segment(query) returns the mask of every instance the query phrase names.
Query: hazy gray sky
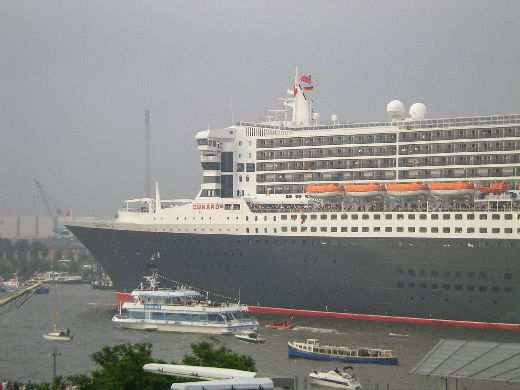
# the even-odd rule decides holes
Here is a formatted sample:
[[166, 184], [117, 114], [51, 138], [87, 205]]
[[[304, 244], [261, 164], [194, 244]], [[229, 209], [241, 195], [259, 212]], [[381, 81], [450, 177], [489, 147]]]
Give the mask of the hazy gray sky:
[[40, 180], [62, 208], [72, 208], [75, 214], [113, 214], [123, 199], [142, 195], [144, 183], [144, 108], [152, 110], [153, 177], [160, 182], [163, 197], [192, 197], [199, 189], [200, 169], [194, 138], [195, 131], [229, 125], [232, 119], [260, 120], [269, 108], [276, 108], [292, 77], [295, 65], [314, 76], [316, 108], [325, 119], [335, 112], [344, 120], [384, 120], [387, 101], [398, 97], [408, 106], [417, 100], [427, 104], [430, 117], [520, 112], [519, 62], [520, 58], [520, 1], [363, 1], [229, 1], [33, 0], [0, 0], [0, 214], [43, 214], [43, 208], [35, 197], [34, 177]]

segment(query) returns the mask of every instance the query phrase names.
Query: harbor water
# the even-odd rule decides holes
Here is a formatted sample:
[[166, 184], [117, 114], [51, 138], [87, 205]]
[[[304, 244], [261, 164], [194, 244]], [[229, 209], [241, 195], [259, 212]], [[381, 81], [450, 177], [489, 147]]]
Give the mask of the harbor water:
[[[295, 318], [296, 327], [290, 331], [280, 331], [265, 329], [264, 325], [280, 319], [266, 316], [259, 317], [262, 327], [261, 332], [267, 340], [265, 344], [257, 345], [244, 343], [230, 336], [209, 337], [201, 335], [132, 331], [120, 329], [112, 324], [111, 318], [115, 311], [115, 293], [111, 291], [95, 290], [87, 285], [51, 286], [50, 295], [35, 295], [21, 308], [4, 311], [0, 314], [0, 378], [35, 382], [50, 381], [52, 372], [50, 354], [54, 346], [58, 348], [57, 370], [59, 375], [88, 373], [95, 367], [89, 356], [106, 345], [143, 342], [152, 343], [155, 357], [168, 361], [180, 361], [190, 350], [190, 344], [206, 340], [219, 342], [236, 352], [250, 355], [255, 359], [258, 372], [262, 375], [298, 377], [299, 388], [313, 388], [305, 379], [310, 370], [328, 370], [345, 365], [341, 363], [289, 359], [287, 355], [287, 340], [294, 339], [319, 338], [322, 343], [357, 346], [378, 347], [393, 350], [400, 360], [400, 366], [355, 365], [355, 371], [365, 389], [434, 389], [445, 388], [444, 379], [414, 376], [408, 373], [422, 357], [442, 338], [450, 338], [504, 342], [520, 342], [520, 332], [455, 329], [434, 327], [360, 322], [340, 320]], [[461, 380], [456, 383], [452, 379], [448, 384], [450, 389], [511, 389], [519, 389], [519, 385]], [[41, 336], [51, 329], [55, 319], [60, 327], [69, 327], [75, 338], [72, 343], [51, 343]]]

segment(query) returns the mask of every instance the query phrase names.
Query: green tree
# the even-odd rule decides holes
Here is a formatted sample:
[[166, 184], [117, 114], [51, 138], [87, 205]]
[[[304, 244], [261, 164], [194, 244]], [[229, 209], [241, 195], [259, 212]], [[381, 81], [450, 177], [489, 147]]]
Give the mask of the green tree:
[[143, 366], [148, 363], [158, 362], [151, 357], [152, 348], [151, 344], [124, 344], [111, 347], [107, 346], [100, 351], [93, 354], [92, 359], [100, 368], [92, 372], [90, 377], [85, 375], [68, 378], [73, 383], [81, 390], [95, 390], [99, 389], [114, 390], [156, 390], [169, 389], [175, 378], [159, 375], [147, 373], [143, 372]]
[[256, 371], [255, 361], [249, 356], [236, 353], [222, 346], [216, 349], [215, 345], [208, 342], [199, 342], [201, 343], [191, 345], [193, 355], [186, 355], [182, 363], [187, 365], [206, 366], [235, 369], [246, 371]]

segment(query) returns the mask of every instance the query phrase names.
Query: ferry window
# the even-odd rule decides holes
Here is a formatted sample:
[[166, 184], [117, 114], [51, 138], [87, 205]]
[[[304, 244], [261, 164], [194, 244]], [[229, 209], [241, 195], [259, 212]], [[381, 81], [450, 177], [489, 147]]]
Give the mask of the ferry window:
[[327, 232], [327, 227], [320, 227], [320, 231], [323, 232]]
[[468, 272], [467, 276], [469, 279], [473, 279], [475, 277], [475, 273], [473, 272]]
[[300, 231], [302, 232], [306, 232], [307, 231], [307, 227], [301, 227]]
[[467, 285], [466, 288], [467, 291], [474, 291], [475, 289], [476, 288], [472, 285]]
[[348, 232], [348, 227], [341, 227], [341, 232]]
[[150, 319], [153, 320], [164, 320], [164, 314], [166, 313], [160, 312], [152, 312], [150, 316]]
[[291, 227], [291, 232], [297, 232], [297, 227]]
[[358, 215], [356, 214], [352, 214], [351, 217], [352, 220], [357, 220], [358, 219]]
[[480, 220], [487, 220], [487, 214], [480, 214], [479, 217]]
[[480, 229], [479, 227], [479, 232], [482, 233], [487, 233], [487, 228], [483, 227], [481, 227]]
[[460, 291], [464, 288], [463, 287], [461, 284], [457, 284], [454, 286], [455, 290]]
[[233, 206], [233, 210], [240, 210], [240, 204], [234, 204]]
[[288, 231], [287, 227], [282, 227], [281, 230], [283, 232], [287, 232]]
[[129, 311], [129, 314], [130, 318], [137, 319], [144, 319], [145, 317], [145, 316], [144, 312], [138, 311]]
[[444, 227], [443, 229], [443, 233], [450, 233], [450, 228], [448, 227]]
[[462, 214], [455, 214], [455, 220], [462, 220]]
[[392, 232], [392, 227], [385, 227], [385, 232]]
[[404, 219], [404, 215], [402, 214], [397, 214], [397, 219], [399, 220]]
[[397, 287], [400, 288], [404, 288], [404, 282], [400, 281], [397, 283]]
[[475, 232], [475, 228], [471, 227], [468, 227], [467, 229], [467, 233], [473, 233]]
[[479, 272], [479, 279], [485, 279], [487, 278], [487, 274], [484, 272]]
[[422, 221], [423, 220], [427, 219], [427, 215], [425, 214], [420, 214], [419, 217]]
[[408, 219], [411, 220], [415, 220], [415, 214], [408, 214]]
[[512, 214], [505, 214], [505, 216], [504, 216], [506, 220], [512, 220]]
[[449, 220], [450, 218], [450, 214], [443, 214], [443, 220]]
[[362, 217], [363, 220], [368, 220], [369, 219], [369, 215], [367, 214], [363, 214]]
[[244, 164], [242, 163], [237, 163], [237, 172], [244, 172]]
[[321, 220], [326, 220], [327, 219], [327, 215], [325, 214], [321, 214], [320, 217]]
[[250, 233], [250, 229], [248, 228], [246, 228], [246, 233]]
[[275, 233], [277, 233], [277, 228], [274, 228], [273, 231]]
[[475, 219], [475, 215], [473, 214], [467, 214], [467, 220], [473, 220]]
[[432, 270], [430, 274], [432, 278], [436, 278], [439, 277], [439, 272], [435, 270]]
[[421, 233], [425, 233], [427, 232], [427, 228], [425, 227], [420, 227], [419, 230]]
[[348, 214], [342, 214], [341, 217], [342, 220], [344, 220], [348, 219]]
[[415, 227], [408, 227], [408, 232], [413, 233], [415, 232]]
[[264, 216], [264, 221], [267, 221], [267, 216], [268, 215]]
[[385, 219], [388, 220], [392, 220], [392, 214], [385, 214]]
[[427, 287], [426, 283], [422, 282], [419, 284], [420, 289], [421, 288], [426, 288]]
[[246, 215], [246, 221], [250, 220], [249, 219], [248, 215], [247, 217]]
[[275, 216], [273, 216], [273, 221], [276, 221], [277, 219], [277, 217]]
[[487, 292], [488, 290], [488, 286], [480, 286], [479, 289], [480, 292]]
[[351, 230], [351, 232], [358, 232], [358, 227], [352, 227]]
[[500, 215], [498, 214], [493, 214], [492, 217], [493, 220], [498, 220], [500, 219]]
[[259, 232], [258, 228], [255, 228], [255, 233], [258, 233]]
[[432, 227], [431, 229], [431, 233], [438, 233], [438, 228], [436, 227]]
[[492, 228], [492, 233], [496, 233], [494, 234], [500, 233], [500, 228]]
[[373, 232], [380, 232], [381, 230], [381, 228], [379, 227], [373, 227]]
[[362, 227], [362, 232], [369, 232], [369, 228], [367, 227]]
[[512, 280], [512, 273], [505, 273], [504, 276], [504, 280]]
[[232, 205], [230, 204], [225, 204], [224, 209], [226, 210], [230, 210], [232, 209]]
[[504, 291], [508, 293], [511, 293], [512, 291], [512, 287], [510, 286], [506, 286], [505, 288], [504, 286]]
[[445, 290], [449, 290], [451, 289], [451, 285], [449, 284], [443, 284], [443, 289]]
[[403, 232], [404, 230], [404, 228], [400, 226], [396, 228], [397, 232]]
[[255, 172], [255, 164], [253, 163], [247, 163], [246, 166], [246, 171], [249, 172]]
[[434, 220], [438, 220], [438, 214], [431, 214], [431, 219]]
[[311, 232], [317, 232], [317, 227], [311, 227]]
[[431, 288], [434, 289], [438, 289], [439, 288], [438, 284], [434, 283], [432, 285], [431, 283]]
[[415, 283], [414, 282], [410, 282], [409, 284], [408, 282], [408, 287], [411, 288], [415, 288]]
[[311, 220], [316, 220], [317, 219], [317, 215], [313, 214], [311, 214], [310, 218], [311, 216]]
[[287, 215], [283, 214], [285, 215], [281, 215], [281, 220], [287, 220]]
[[494, 293], [499, 293], [500, 291], [500, 287], [498, 286], [494, 286], [493, 285], [492, 290]]
[[299, 216], [295, 215], [291, 215], [291, 220], [297, 220], [297, 217]]
[[337, 232], [337, 227], [331, 227], [331, 232]]
[[380, 214], [374, 214], [373, 217], [374, 220], [380, 220], [380, 216], [381, 218]]
[[337, 214], [331, 214], [330, 219], [333, 220], [337, 220]]
[[463, 230], [462, 227], [455, 227], [455, 233], [462, 233]]
[[258, 221], [258, 216], [255, 216], [255, 221]]

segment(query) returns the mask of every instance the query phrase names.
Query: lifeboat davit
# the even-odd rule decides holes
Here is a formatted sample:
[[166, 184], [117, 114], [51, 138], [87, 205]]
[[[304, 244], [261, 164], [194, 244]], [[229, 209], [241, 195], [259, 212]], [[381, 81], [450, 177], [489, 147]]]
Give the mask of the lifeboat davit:
[[307, 186], [306, 190], [307, 194], [311, 197], [318, 198], [329, 198], [342, 197], [344, 194], [343, 186], [336, 184], [312, 184]]
[[511, 189], [507, 182], [496, 182], [486, 186], [480, 186], [478, 190], [482, 193], [493, 194], [501, 194]]
[[385, 190], [384, 185], [380, 184], [368, 183], [370, 184], [346, 184], [344, 187], [345, 195], [351, 197], [357, 197], [361, 198], [378, 196], [383, 194]]
[[469, 182], [438, 182], [429, 184], [430, 191], [433, 196], [453, 198], [454, 197], [459, 197], [473, 195], [475, 187], [473, 183]]
[[394, 197], [402, 198], [411, 197], [416, 197], [428, 194], [428, 188], [425, 184], [421, 183], [392, 183], [386, 185], [386, 190], [388, 195]]

